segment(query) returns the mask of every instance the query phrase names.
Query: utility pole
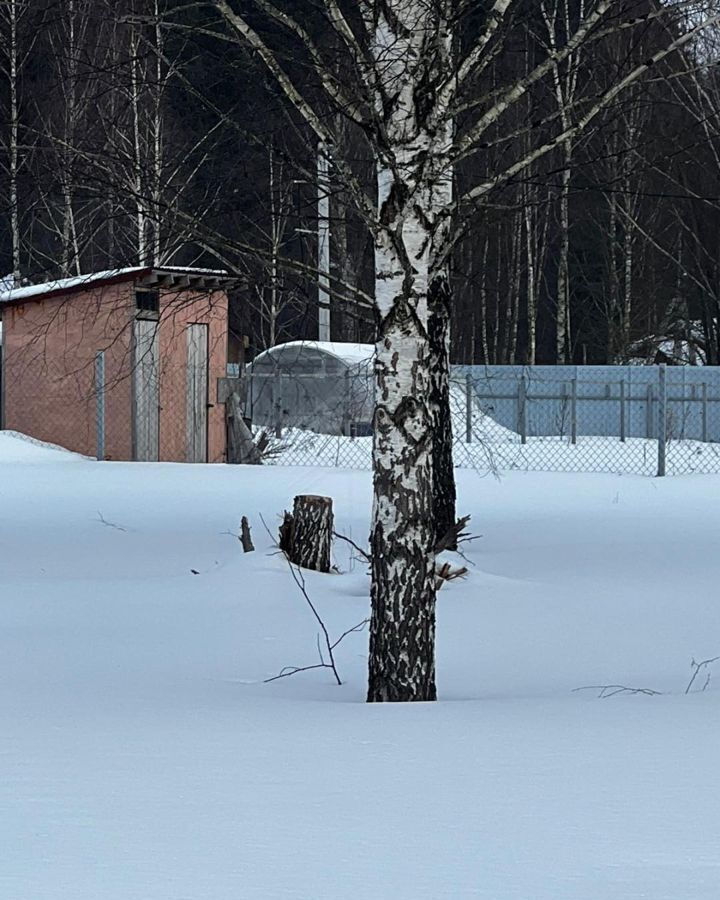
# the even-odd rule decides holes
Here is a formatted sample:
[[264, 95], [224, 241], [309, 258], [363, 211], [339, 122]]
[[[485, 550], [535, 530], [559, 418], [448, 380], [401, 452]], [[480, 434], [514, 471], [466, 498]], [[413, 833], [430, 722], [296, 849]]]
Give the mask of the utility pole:
[[318, 145], [318, 301], [318, 341], [331, 341], [330, 325], [330, 169], [330, 147], [321, 140]]

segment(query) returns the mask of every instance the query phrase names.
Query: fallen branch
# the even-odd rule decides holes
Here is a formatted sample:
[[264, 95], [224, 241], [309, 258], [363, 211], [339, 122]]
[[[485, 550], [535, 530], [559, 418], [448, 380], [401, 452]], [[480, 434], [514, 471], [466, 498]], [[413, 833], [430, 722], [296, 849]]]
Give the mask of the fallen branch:
[[346, 542], [352, 547], [361, 555], [363, 559], [369, 563], [371, 562], [371, 558], [369, 554], [365, 551], [356, 543], [351, 539], [346, 536], [333, 531], [333, 537]]
[[[693, 685], [701, 670], [720, 660], [720, 656], [715, 657], [698, 662], [693, 658], [691, 662], [691, 668], [693, 672], [692, 676], [685, 690], [685, 695], [689, 694]], [[704, 692], [708, 687], [710, 682], [711, 674], [709, 671], [705, 682], [700, 692]]]
[[605, 699], [620, 694], [638, 694], [650, 696], [660, 696], [662, 692], [647, 688], [632, 688], [621, 685], [592, 685], [575, 688], [572, 692], [577, 692], [589, 690], [599, 691], [598, 698]]
[[321, 644], [320, 632], [317, 636], [317, 647], [320, 663], [304, 666], [286, 666], [275, 676], [264, 680], [266, 684], [298, 673], [322, 668], [331, 670], [338, 685], [343, 685], [337, 668], [334, 651], [346, 636], [361, 631], [370, 620], [366, 619], [342, 633], [335, 641], [331, 641], [328, 630], [316, 607], [308, 594], [304, 577], [301, 568], [293, 564], [286, 556], [287, 561], [293, 578], [304, 598], [319, 626], [323, 637], [327, 659], [324, 654]]
[[100, 523], [109, 528], [123, 532], [127, 532], [129, 530], [124, 527], [110, 521], [106, 520], [100, 511], [98, 511], [98, 519]]

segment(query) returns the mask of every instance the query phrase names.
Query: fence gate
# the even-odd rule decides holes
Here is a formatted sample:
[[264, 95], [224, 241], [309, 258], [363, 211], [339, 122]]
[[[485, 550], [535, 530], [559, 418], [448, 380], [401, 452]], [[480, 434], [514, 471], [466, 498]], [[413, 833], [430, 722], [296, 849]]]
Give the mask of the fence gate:
[[159, 457], [159, 386], [158, 371], [159, 349], [159, 329], [157, 320], [145, 319], [136, 319], [134, 323], [133, 342], [134, 351], [133, 366], [133, 459], [140, 461], [157, 461]]
[[208, 426], [208, 324], [190, 324], [188, 328], [187, 336], [188, 344], [187, 371], [187, 455], [188, 462], [207, 462]]

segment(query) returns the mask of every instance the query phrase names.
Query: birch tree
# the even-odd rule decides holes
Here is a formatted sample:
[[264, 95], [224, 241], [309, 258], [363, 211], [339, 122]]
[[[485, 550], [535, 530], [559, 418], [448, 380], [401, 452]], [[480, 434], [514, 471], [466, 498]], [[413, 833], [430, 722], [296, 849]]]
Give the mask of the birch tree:
[[23, 66], [31, 51], [33, 40], [24, 34], [23, 24], [30, 10], [29, 0], [1, 0], [0, 5], [0, 70], [7, 84], [8, 108], [4, 138], [8, 187], [8, 212], [11, 247], [12, 274], [16, 282], [20, 282], [22, 265], [22, 242], [20, 212], [20, 174], [25, 159], [21, 145], [21, 107], [22, 95], [21, 82]]
[[[436, 696], [434, 645], [435, 629], [434, 547], [438, 531], [454, 509], [449, 402], [450, 258], [466, 211], [483, 204], [497, 187], [522, 177], [532, 164], [566, 145], [594, 122], [602, 110], [664, 57], [692, 39], [710, 19], [669, 35], [663, 50], [624, 69], [610, 88], [576, 97], [561, 119], [551, 116], [528, 153], [506, 156], [495, 170], [483, 173], [462, 196], [453, 196], [453, 167], [481, 151], [489, 133], [514, 117], [507, 115], [538, 83], [561, 77], [574, 53], [610, 32], [652, 18], [687, 11], [688, 2], [672, 2], [638, 15], [610, 0], [587, 2], [581, 15], [527, 71], [485, 91], [482, 78], [490, 62], [504, 55], [524, 4], [521, 0], [490, 0], [470, 46], [460, 48], [455, 30], [476, 4], [452, 0], [379, 0], [306, 2], [207, 0], [225, 27], [218, 37], [235, 41], [258, 56], [311, 138], [337, 146], [332, 123], [339, 112], [361, 129], [372, 149], [378, 172], [374, 188], [360, 182], [348, 159], [335, 158], [335, 170], [372, 233], [375, 247], [376, 407], [374, 418], [371, 621], [368, 700], [373, 701], [433, 700]], [[461, 114], [464, 128], [455, 127]]]
[[[558, 260], [556, 303], [556, 363], [567, 364], [571, 349], [570, 292], [570, 192], [572, 175], [573, 139], [569, 133], [561, 143], [560, 190], [560, 246]], [[577, 26], [576, 22], [582, 22], [586, 13], [586, 0], [542, 0], [542, 15], [546, 30], [548, 46], [553, 53], [568, 40]], [[553, 89], [562, 131], [570, 132], [571, 110], [576, 98], [583, 45], [580, 41], [562, 62], [558, 61], [553, 67], [552, 74]]]

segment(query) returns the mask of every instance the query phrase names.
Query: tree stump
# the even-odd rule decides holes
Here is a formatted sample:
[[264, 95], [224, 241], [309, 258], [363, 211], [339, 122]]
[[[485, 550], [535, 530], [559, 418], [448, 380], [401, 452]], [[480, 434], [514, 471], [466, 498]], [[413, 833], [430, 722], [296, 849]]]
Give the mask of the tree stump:
[[333, 522], [332, 498], [312, 495], [299, 495], [294, 498], [293, 513], [285, 512], [279, 535], [279, 546], [291, 562], [303, 568], [326, 573], [330, 572]]

